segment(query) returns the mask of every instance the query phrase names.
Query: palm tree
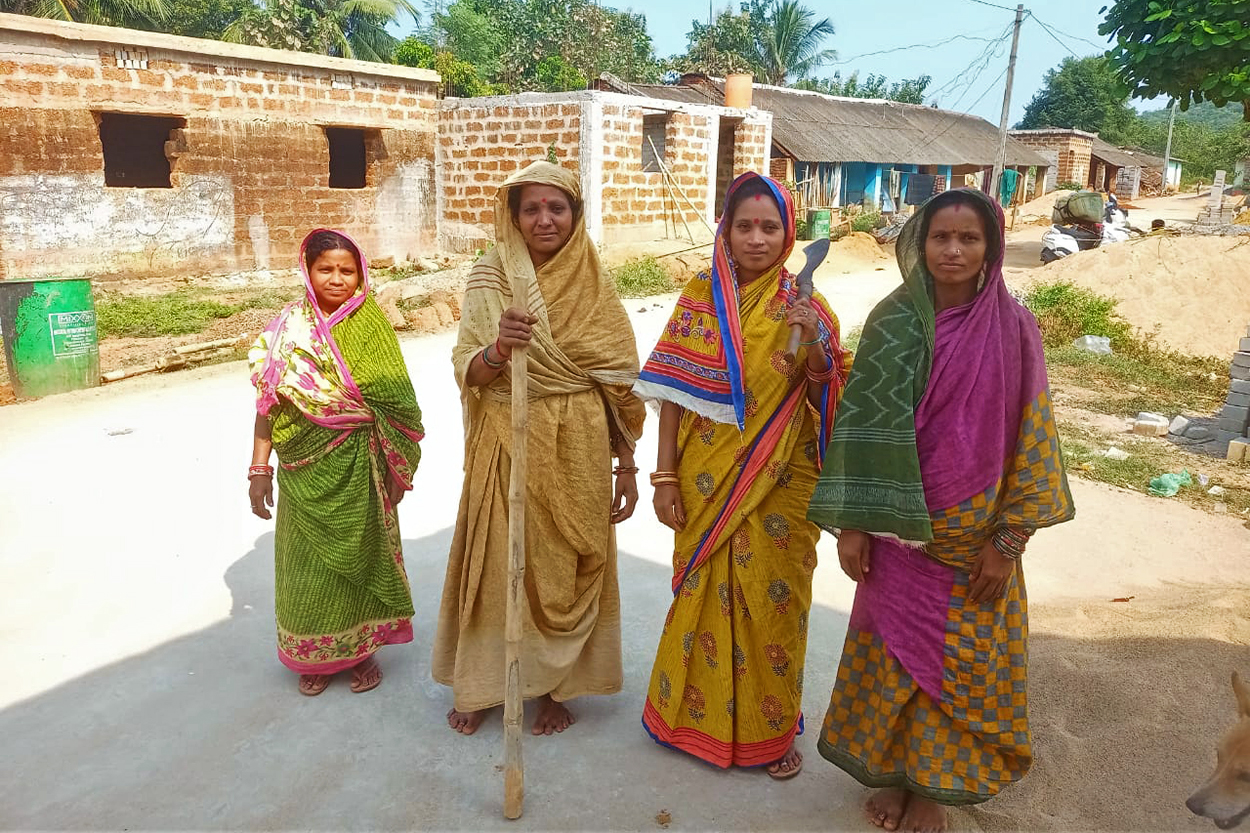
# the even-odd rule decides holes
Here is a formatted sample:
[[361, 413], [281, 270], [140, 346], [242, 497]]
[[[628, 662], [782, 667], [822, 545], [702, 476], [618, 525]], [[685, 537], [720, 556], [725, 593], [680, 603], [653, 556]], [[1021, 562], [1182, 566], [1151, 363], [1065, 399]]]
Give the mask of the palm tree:
[[775, 0], [764, 30], [759, 33], [759, 46], [764, 80], [770, 84], [780, 86], [785, 84], [788, 77], [801, 78], [808, 76], [811, 70], [836, 58], [835, 50], [820, 48], [824, 39], [834, 34], [834, 26], [828, 17], [817, 21], [813, 10], [804, 6], [797, 0]]
[[227, 28], [223, 36], [228, 41], [370, 61], [390, 62], [397, 40], [386, 31], [386, 26], [404, 15], [417, 19], [418, 11], [410, 0], [262, 0], [263, 4], [248, 9]]
[[164, 0], [0, 0], [0, 12], [23, 14], [47, 18], [102, 25], [125, 26], [137, 19], [165, 20], [169, 15]]

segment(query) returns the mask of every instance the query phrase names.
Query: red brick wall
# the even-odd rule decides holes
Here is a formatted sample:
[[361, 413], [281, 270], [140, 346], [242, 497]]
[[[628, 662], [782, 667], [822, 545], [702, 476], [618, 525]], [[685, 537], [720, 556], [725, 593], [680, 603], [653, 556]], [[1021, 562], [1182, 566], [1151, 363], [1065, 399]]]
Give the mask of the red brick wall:
[[575, 172], [579, 170], [582, 112], [581, 103], [526, 103], [513, 99], [468, 99], [461, 101], [445, 100], [440, 113], [438, 186], [441, 190], [441, 244], [446, 248], [468, 252], [494, 239], [494, 200], [499, 185], [511, 174], [532, 162], [546, 159], [548, 149], [554, 142], [559, 163]]
[[598, 92], [562, 93], [443, 101], [441, 105], [438, 150], [440, 202], [440, 243], [444, 248], [467, 252], [484, 246], [494, 238], [494, 198], [499, 184], [511, 173], [529, 163], [546, 157], [548, 147], [554, 144], [558, 161], [581, 176], [587, 208], [587, 223], [596, 239], [608, 242], [625, 239], [655, 239], [674, 232], [684, 237], [683, 217], [695, 235], [707, 235], [703, 221], [714, 214], [708, 205], [717, 172], [714, 152], [723, 117], [742, 122], [728, 132], [734, 144], [723, 161], [729, 173], [762, 169], [766, 162], [767, 116], [722, 114], [715, 107], [679, 107], [666, 114], [664, 160], [684, 196], [668, 188], [662, 171], [643, 171], [644, 119], [672, 109], [672, 103]]
[[1092, 138], [1068, 133], [1041, 134], [1013, 133], [1012, 138], [1031, 149], [1059, 151], [1057, 182], [1074, 182], [1085, 184], [1089, 181], [1091, 173]]
[[[370, 257], [416, 255], [434, 244], [437, 218], [433, 177], [437, 81], [373, 73], [373, 68], [357, 62], [338, 62], [333, 69], [314, 65], [304, 56], [159, 35], [40, 22], [48, 30], [105, 31], [114, 43], [66, 40], [44, 31], [0, 30], [0, 278], [52, 274], [119, 275], [198, 274], [293, 267], [301, 238], [318, 225], [344, 229], [357, 238]], [[122, 188], [105, 186], [97, 115], [100, 111], [182, 117], [187, 125], [166, 144], [173, 188]], [[326, 125], [368, 129], [366, 188], [330, 189]]]
[[768, 130], [765, 123], [744, 121], [738, 124], [734, 134], [734, 177], [748, 171], [768, 173], [769, 150], [767, 146]]
[[667, 187], [662, 172], [642, 171], [643, 120], [645, 112], [641, 107], [606, 103], [603, 109], [602, 167], [603, 171], [602, 212], [605, 239], [620, 238], [627, 228], [631, 237], [651, 231], [662, 235], [666, 222], [676, 223], [683, 233], [682, 218], [694, 229], [704, 230], [703, 219], [712, 214], [708, 209], [709, 193], [716, 162], [711, 156], [714, 132], [719, 130], [718, 119], [678, 112], [669, 115], [666, 131], [665, 162], [676, 185], [695, 208]]

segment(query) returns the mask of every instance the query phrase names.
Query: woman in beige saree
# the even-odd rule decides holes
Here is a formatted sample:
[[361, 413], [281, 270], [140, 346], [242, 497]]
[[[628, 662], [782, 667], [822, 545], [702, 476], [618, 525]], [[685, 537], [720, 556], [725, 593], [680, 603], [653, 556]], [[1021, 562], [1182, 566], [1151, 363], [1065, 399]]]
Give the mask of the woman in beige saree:
[[[513, 349], [527, 346], [529, 375], [529, 480], [527, 492], [524, 636], [522, 656], [523, 696], [540, 700], [534, 734], [561, 732], [575, 721], [564, 703], [578, 696], [619, 692], [622, 681], [620, 618], [613, 525], [631, 516], [637, 497], [633, 448], [644, 419], [643, 405], [630, 391], [639, 368], [631, 324], [586, 232], [577, 176], [555, 165], [538, 161], [507, 179], [498, 191], [495, 208], [497, 245], [476, 263], [467, 283], [453, 362], [465, 413], [465, 478], [445, 581], [433, 654], [433, 678], [455, 692], [448, 725], [462, 734], [473, 734], [487, 710], [503, 702], [510, 447], [510, 375], [506, 368]], [[512, 299], [512, 280], [518, 276], [530, 286], [527, 300]]]

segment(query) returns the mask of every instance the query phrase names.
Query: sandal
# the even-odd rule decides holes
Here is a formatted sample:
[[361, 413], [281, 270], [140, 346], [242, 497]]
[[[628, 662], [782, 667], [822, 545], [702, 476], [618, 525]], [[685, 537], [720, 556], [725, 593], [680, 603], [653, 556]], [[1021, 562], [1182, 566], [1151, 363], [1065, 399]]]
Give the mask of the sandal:
[[[352, 680], [349, 689], [354, 693], [364, 693], [377, 687], [382, 679], [381, 669], [373, 658], [369, 658], [352, 669]], [[372, 679], [365, 678], [373, 671]]]
[[316, 696], [323, 692], [328, 686], [332, 678], [331, 675], [305, 674], [299, 676], [299, 682], [298, 684], [300, 693], [306, 696]]
[[[803, 770], [803, 761], [801, 757], [798, 764], [789, 770], [785, 771], [781, 769], [783, 761], [779, 761], [772, 765], [766, 770], [769, 776], [775, 780], [781, 781], [790, 779], [798, 775]], [[774, 764], [777, 768], [775, 770], [771, 768]]]

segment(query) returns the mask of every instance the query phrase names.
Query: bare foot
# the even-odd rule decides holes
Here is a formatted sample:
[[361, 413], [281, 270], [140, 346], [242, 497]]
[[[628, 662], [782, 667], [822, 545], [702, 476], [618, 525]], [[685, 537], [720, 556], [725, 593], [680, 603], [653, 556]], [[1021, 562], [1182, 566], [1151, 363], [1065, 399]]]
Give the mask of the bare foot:
[[792, 742], [785, 755], [780, 759], [767, 767], [768, 775], [777, 780], [785, 780], [796, 776], [802, 768], [803, 757]]
[[487, 710], [485, 709], [475, 711], [461, 712], [453, 708], [447, 714], [449, 726], [460, 734], [471, 735], [475, 733], [483, 721]]
[[923, 798], [917, 795], [910, 795], [899, 829], [905, 833], [944, 833], [947, 829], [947, 812], [944, 806]]
[[382, 673], [374, 658], [370, 658], [352, 668], [352, 679], [350, 688], [353, 693], [361, 693], [371, 690], [379, 685], [382, 679]]
[[539, 710], [534, 722], [532, 730], [532, 735], [549, 735], [562, 732], [576, 722], [574, 717], [564, 704], [554, 701], [549, 694], [538, 698]]
[[865, 802], [864, 809], [868, 818], [875, 826], [880, 827], [888, 831], [894, 831], [898, 830], [909, 800], [910, 794], [905, 790], [898, 788], [888, 788], [875, 791]]
[[299, 676], [299, 687], [300, 693], [309, 696], [316, 696], [323, 692], [329, 684], [331, 679], [331, 675], [316, 675], [307, 674]]

